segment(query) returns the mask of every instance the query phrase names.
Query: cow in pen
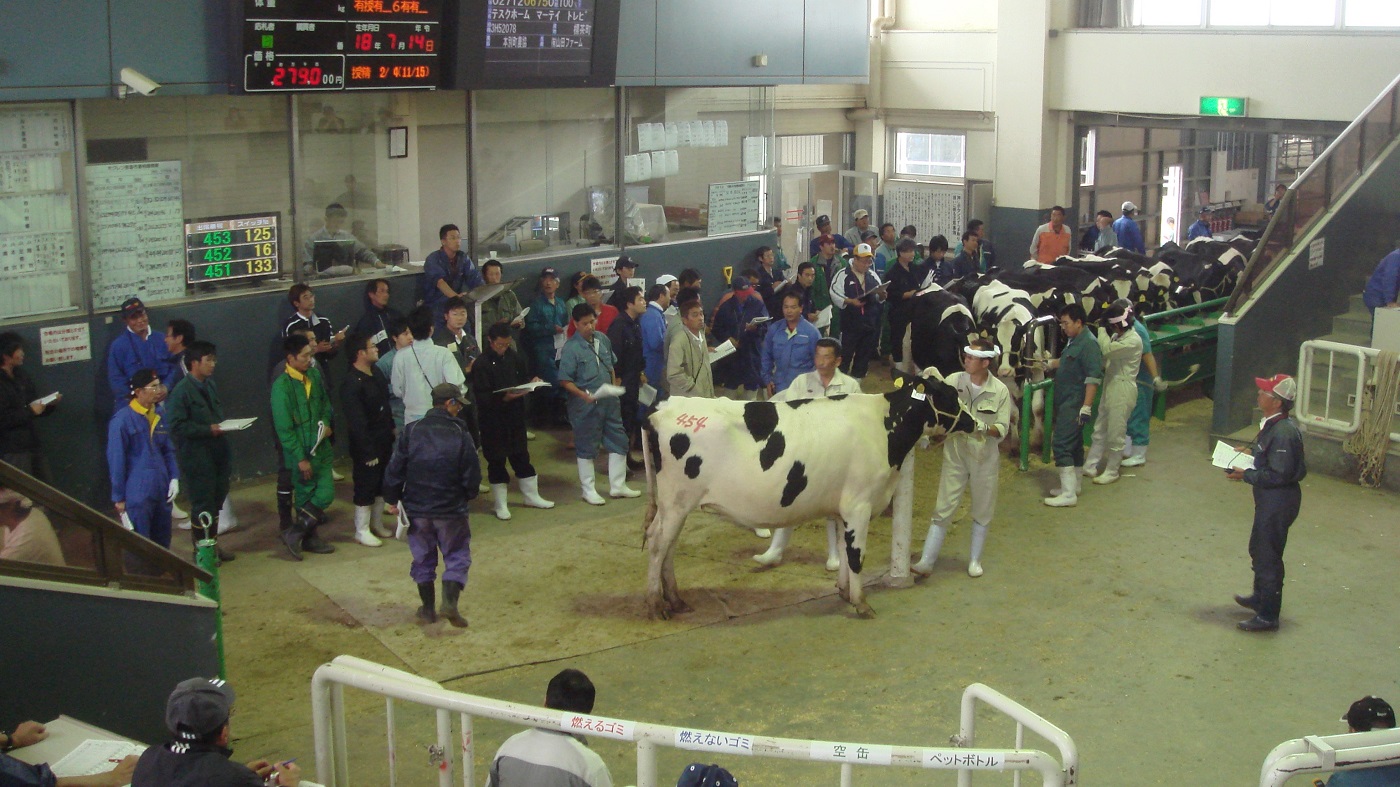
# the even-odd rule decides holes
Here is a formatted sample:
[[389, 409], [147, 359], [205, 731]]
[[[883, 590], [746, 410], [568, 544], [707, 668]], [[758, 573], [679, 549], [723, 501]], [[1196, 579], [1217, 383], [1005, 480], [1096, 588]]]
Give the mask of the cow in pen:
[[651, 617], [663, 619], [692, 610], [678, 593], [673, 562], [678, 539], [688, 515], [698, 508], [724, 517], [747, 529], [787, 527], [835, 515], [842, 524], [844, 541], [837, 588], [863, 618], [874, 614], [864, 599], [861, 579], [870, 520], [891, 502], [902, 461], [929, 426], [952, 431], [970, 431], [975, 423], [952, 388], [933, 371], [929, 377], [897, 376], [897, 389], [884, 395], [856, 394], [811, 400], [751, 402], [673, 396], [645, 421], [644, 433], [648, 494], [644, 541], [648, 551], [647, 605]]

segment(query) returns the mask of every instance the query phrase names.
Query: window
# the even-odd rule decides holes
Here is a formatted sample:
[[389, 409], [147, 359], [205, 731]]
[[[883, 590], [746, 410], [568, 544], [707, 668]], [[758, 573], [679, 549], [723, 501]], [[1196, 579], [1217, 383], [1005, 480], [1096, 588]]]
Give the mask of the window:
[[1202, 21], [1202, 3], [1198, 0], [1139, 0], [1132, 5], [1131, 24], [1135, 26], [1199, 26]]
[[966, 157], [966, 140], [963, 134], [947, 134], [932, 132], [895, 131], [895, 174], [960, 180], [965, 177]]
[[1345, 7], [1344, 25], [1350, 27], [1400, 27], [1400, 4], [1392, 0], [1347, 0]]
[[1096, 155], [1097, 134], [1095, 129], [1089, 129], [1081, 139], [1081, 152], [1080, 186], [1090, 187], [1094, 186]]
[[1392, 0], [1134, 0], [1129, 22], [1132, 26], [1207, 27], [1231, 28], [1250, 27], [1313, 27], [1336, 28], [1340, 22], [1342, 27], [1400, 27], [1400, 4]]
[[1232, 171], [1251, 169], [1257, 166], [1255, 162], [1255, 146], [1258, 135], [1248, 132], [1220, 132], [1217, 137], [1216, 150], [1226, 152], [1226, 169]]

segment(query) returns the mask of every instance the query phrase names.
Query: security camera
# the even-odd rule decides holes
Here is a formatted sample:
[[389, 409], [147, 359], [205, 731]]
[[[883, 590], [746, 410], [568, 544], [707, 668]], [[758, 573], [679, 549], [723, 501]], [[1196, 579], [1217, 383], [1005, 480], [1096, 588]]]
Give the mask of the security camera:
[[127, 88], [142, 95], [152, 95], [161, 87], [159, 83], [136, 70], [131, 68], [121, 68], [120, 77], [124, 87], [123, 96]]

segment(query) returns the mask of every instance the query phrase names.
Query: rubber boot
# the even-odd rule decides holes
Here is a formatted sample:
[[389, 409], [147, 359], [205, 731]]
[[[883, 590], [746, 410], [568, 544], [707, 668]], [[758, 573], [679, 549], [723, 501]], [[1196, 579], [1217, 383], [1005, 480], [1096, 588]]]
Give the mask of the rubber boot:
[[232, 505], [231, 498], [226, 497], [220, 510], [218, 517], [218, 523], [216, 535], [221, 536], [239, 527], [239, 522], [233, 510]]
[[610, 488], [609, 496], [615, 498], [639, 498], [642, 492], [626, 487], [627, 474], [626, 455], [608, 453], [608, 472]]
[[782, 562], [784, 550], [790, 541], [792, 531], [792, 527], [776, 528], [773, 534], [769, 547], [764, 553], [753, 556], [753, 560], [763, 566], [776, 566]]
[[1105, 443], [1099, 440], [1093, 440], [1085, 456], [1084, 469], [1083, 474], [1092, 478], [1096, 476], [1099, 464], [1104, 455], [1105, 449]]
[[326, 515], [322, 510], [311, 504], [307, 504], [300, 509], [302, 519], [301, 523], [303, 536], [301, 543], [302, 549], [316, 554], [329, 554], [334, 552], [335, 548], [320, 538], [317, 533], [318, 527], [326, 521]]
[[191, 519], [190, 514], [181, 508], [177, 503], [172, 501], [171, 506], [171, 518], [173, 522], [183, 521], [187, 523], [182, 529], [186, 527], [191, 527], [189, 523]]
[[1122, 467], [1135, 467], [1145, 465], [1147, 461], [1147, 445], [1135, 445], [1125, 451], [1124, 458], [1121, 464]]
[[837, 571], [840, 566], [840, 557], [838, 551], [839, 544], [836, 521], [833, 517], [826, 520], [827, 544], [827, 558], [825, 566], [827, 571]]
[[1051, 491], [1055, 495], [1042, 499], [1045, 505], [1053, 507], [1069, 507], [1077, 504], [1078, 490], [1078, 478], [1082, 471], [1079, 467], [1059, 467], [1061, 485], [1059, 489]]
[[594, 459], [578, 459], [577, 462], [582, 495], [582, 499], [588, 504], [598, 506], [604, 505], [606, 501], [597, 493], [595, 486], [595, 480]]
[[512, 516], [508, 508], [507, 502], [508, 484], [503, 483], [499, 484], [494, 483], [490, 485], [493, 502], [494, 514], [498, 520], [510, 520]]
[[540, 497], [538, 489], [538, 476], [532, 476], [527, 478], [517, 478], [524, 500], [524, 505], [528, 507], [544, 509], [554, 508], [555, 503]]
[[460, 594], [464, 587], [463, 583], [443, 580], [442, 584], [443, 600], [438, 612], [440, 616], [448, 620], [453, 627], [464, 628], [468, 626], [468, 621], [459, 613], [458, 606]]
[[1119, 468], [1122, 462], [1122, 456], [1121, 452], [1114, 452], [1107, 459], [1106, 465], [1103, 473], [1093, 478], [1093, 484], [1104, 485], [1113, 483], [1120, 478]]
[[296, 521], [291, 521], [281, 531], [280, 538], [292, 558], [297, 561], [303, 560], [302, 547], [302, 542], [305, 535], [306, 529], [302, 522]]
[[387, 539], [392, 538], [394, 534], [392, 529], [388, 528], [384, 523], [385, 505], [382, 497], [377, 497], [371, 507], [370, 531], [377, 537], [381, 539]]
[[923, 548], [920, 561], [910, 566], [911, 571], [922, 576], [930, 576], [946, 536], [946, 525], [935, 523], [930, 525]]
[[371, 530], [371, 525], [373, 518], [373, 506], [356, 506], [354, 515], [355, 531], [355, 542], [368, 547], [382, 547], [382, 542]]
[[1240, 630], [1248, 632], [1274, 631], [1278, 629], [1281, 609], [1281, 592], [1274, 592], [1262, 591], [1257, 594], [1258, 602], [1256, 609], [1256, 616], [1248, 620], [1240, 622], [1237, 626]]
[[279, 518], [279, 531], [284, 533], [293, 526], [293, 506], [292, 495], [290, 492], [284, 493], [279, 491], [277, 494], [277, 507]]
[[984, 574], [980, 561], [981, 556], [989, 529], [989, 525], [980, 524], [974, 521], [971, 539], [971, 548], [968, 569], [969, 576], [976, 578]]
[[432, 581], [416, 583], [422, 605], [416, 612], [416, 618], [419, 623], [428, 624], [436, 622], [437, 618], [435, 610], [435, 585]]

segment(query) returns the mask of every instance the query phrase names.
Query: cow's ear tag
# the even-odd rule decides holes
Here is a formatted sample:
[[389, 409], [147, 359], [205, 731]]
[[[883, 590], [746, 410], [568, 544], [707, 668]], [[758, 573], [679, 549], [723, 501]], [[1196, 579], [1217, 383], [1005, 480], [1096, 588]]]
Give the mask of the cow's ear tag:
[[911, 398], [918, 401], [926, 401], [926, 395], [922, 391], [916, 390], [911, 393]]
[[894, 385], [896, 389], [902, 388], [906, 379], [902, 377], [899, 377], [894, 380]]

